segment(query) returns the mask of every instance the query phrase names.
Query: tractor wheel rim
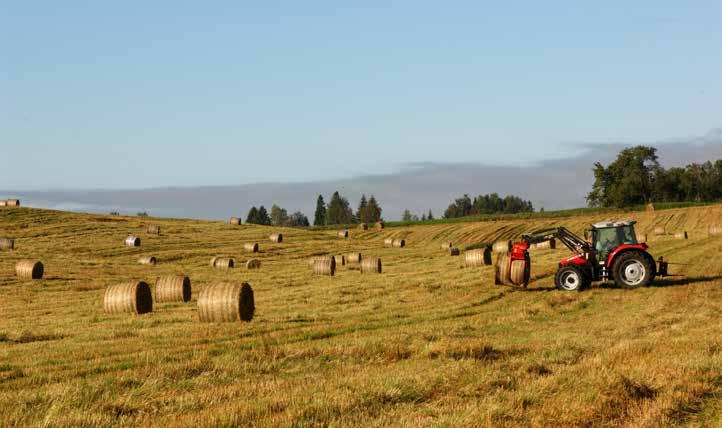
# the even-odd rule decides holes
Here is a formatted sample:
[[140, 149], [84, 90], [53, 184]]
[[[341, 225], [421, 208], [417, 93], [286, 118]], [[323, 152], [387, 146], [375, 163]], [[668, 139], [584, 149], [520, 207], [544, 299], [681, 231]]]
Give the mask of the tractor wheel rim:
[[643, 264], [637, 260], [630, 260], [623, 265], [622, 270], [622, 274], [624, 282], [630, 285], [636, 285], [642, 282], [646, 274], [645, 268]]
[[561, 281], [561, 285], [563, 289], [568, 290], [575, 290], [578, 288], [580, 280], [576, 272], [567, 272], [562, 274]]

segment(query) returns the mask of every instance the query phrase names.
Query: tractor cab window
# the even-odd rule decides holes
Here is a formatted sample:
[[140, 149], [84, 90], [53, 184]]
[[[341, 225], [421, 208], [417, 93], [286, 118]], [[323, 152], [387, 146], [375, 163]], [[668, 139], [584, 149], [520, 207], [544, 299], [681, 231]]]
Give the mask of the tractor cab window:
[[635, 245], [638, 243], [637, 241], [635, 232], [632, 226], [625, 226], [620, 229], [621, 238], [620, 240], [622, 244], [626, 244]]
[[602, 228], [596, 230], [595, 236], [596, 240], [595, 244], [595, 248], [600, 260], [604, 260], [611, 253], [612, 249], [619, 245], [618, 237], [616, 228]]

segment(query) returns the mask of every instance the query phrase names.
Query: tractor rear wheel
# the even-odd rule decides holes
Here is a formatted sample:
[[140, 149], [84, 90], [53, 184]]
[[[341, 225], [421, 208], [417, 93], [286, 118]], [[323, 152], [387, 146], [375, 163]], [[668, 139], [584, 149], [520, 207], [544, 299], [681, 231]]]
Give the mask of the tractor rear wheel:
[[585, 276], [585, 272], [574, 266], [566, 266], [559, 268], [555, 276], [555, 283], [557, 288], [563, 291], [582, 291], [585, 287], [588, 281]]
[[617, 286], [628, 289], [631, 289], [648, 285], [652, 280], [654, 276], [654, 267], [650, 262], [649, 258], [643, 253], [636, 251], [630, 251], [621, 254], [616, 259], [612, 268], [613, 278]]

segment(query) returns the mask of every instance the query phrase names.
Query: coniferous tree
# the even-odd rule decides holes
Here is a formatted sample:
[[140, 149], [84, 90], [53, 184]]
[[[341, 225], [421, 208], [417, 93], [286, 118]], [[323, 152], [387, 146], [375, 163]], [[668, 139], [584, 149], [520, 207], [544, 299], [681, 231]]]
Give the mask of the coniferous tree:
[[318, 195], [314, 219], [314, 226], [322, 226], [326, 224], [327, 219], [327, 215], [326, 206], [322, 195]]
[[327, 224], [348, 224], [353, 222], [353, 212], [347, 199], [340, 196], [339, 192], [337, 190], [332, 196], [331, 200], [328, 205], [327, 212]]
[[258, 215], [258, 211], [256, 207], [254, 205], [249, 211], [247, 215], [246, 222], [248, 224], [257, 224]]
[[367, 223], [369, 222], [367, 212], [367, 202], [365, 194], [363, 194], [359, 203], [358, 209], [356, 215], [357, 220], [358, 219], [359, 223]]
[[429, 220], [434, 220], [434, 218], [431, 208], [428, 213], [427, 218]]
[[403, 212], [402, 217], [402, 221], [407, 222], [413, 221], [412, 220], [412, 216], [411, 212], [407, 209], [406, 208]]
[[308, 218], [304, 214], [298, 211], [290, 215], [288, 219], [288, 225], [295, 227], [306, 227], [310, 225]]
[[271, 220], [267, 211], [263, 205], [262, 204], [258, 210], [257, 217], [257, 224], [264, 225], [271, 225]]
[[270, 216], [271, 224], [275, 226], [283, 226], [287, 224], [289, 219], [287, 212], [288, 211], [284, 209], [275, 204], [272, 205]]
[[373, 195], [371, 195], [368, 201], [366, 209], [367, 216], [367, 220], [369, 223], [373, 223], [377, 222], [382, 221], [382, 209], [381, 207]]

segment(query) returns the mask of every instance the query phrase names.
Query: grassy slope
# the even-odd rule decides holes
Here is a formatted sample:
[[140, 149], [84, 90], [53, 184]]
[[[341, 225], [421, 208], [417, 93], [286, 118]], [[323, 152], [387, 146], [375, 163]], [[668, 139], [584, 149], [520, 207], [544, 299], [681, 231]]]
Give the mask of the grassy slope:
[[[557, 293], [552, 286], [554, 269], [567, 250], [547, 250], [532, 254], [532, 283], [526, 292], [494, 286], [492, 267], [463, 269], [461, 257], [448, 257], [437, 245], [449, 240], [461, 245], [513, 236], [526, 229], [560, 223], [580, 232], [589, 222], [615, 217], [608, 212], [563, 219], [516, 219], [493, 222], [439, 224], [388, 229], [384, 233], [352, 231], [350, 240], [338, 239], [333, 231], [284, 230], [285, 243], [272, 245], [267, 238], [273, 229], [208, 222], [96, 216], [27, 209], [0, 210], [0, 235], [17, 237], [15, 252], [0, 252], [0, 424], [97, 425], [163, 422], [169, 424], [230, 426], [247, 423], [262, 426], [332, 424], [373, 426], [406, 425], [671, 425], [680, 423], [705, 426], [720, 424], [722, 383], [722, 238], [706, 237], [706, 225], [722, 221], [722, 205], [644, 213], [624, 213], [623, 217], [639, 220], [639, 230], [649, 232], [658, 224], [691, 233], [688, 241], [659, 238], [651, 242], [653, 254], [691, 264], [672, 268], [687, 277], [658, 281], [655, 287], [626, 291], [600, 285], [580, 294]], [[104, 287], [130, 278], [154, 282], [158, 275], [177, 272], [190, 275], [194, 288], [193, 304], [157, 304], [154, 313], [142, 316], [105, 315], [101, 310]], [[194, 298], [206, 283], [220, 279], [247, 280], [254, 286], [258, 316], [249, 324], [202, 324], [197, 321]], [[335, 277], [313, 277], [305, 260], [314, 253], [355, 251], [384, 258], [384, 275], [363, 275], [343, 267]], [[261, 243], [262, 270], [213, 271], [207, 264], [212, 255], [229, 254], [244, 262], [243, 242]], [[47, 278], [41, 281], [18, 281], [13, 275], [14, 262], [27, 256], [44, 260]], [[406, 237], [408, 248], [387, 250], [382, 243], [386, 236]], [[123, 248], [122, 239], [131, 232], [143, 237], [141, 249]], [[138, 254], [156, 255], [161, 263], [155, 267], [136, 265]], [[143, 225], [150, 221], [162, 225], [161, 237], [145, 237]]]

